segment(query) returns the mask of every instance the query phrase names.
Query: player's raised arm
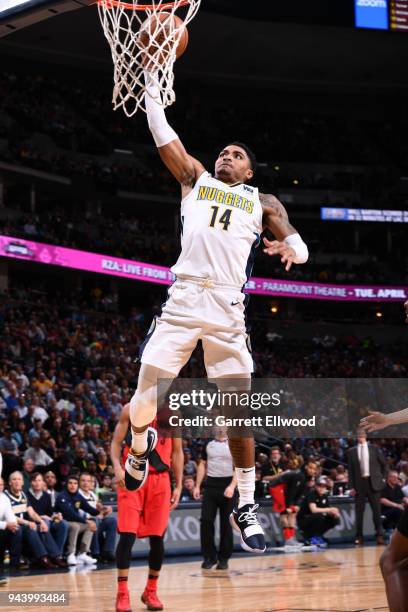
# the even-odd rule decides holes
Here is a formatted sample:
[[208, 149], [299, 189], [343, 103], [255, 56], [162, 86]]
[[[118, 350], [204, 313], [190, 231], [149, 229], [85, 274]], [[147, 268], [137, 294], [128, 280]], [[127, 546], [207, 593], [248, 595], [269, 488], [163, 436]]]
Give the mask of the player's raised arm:
[[155, 74], [145, 70], [146, 95], [145, 99], [147, 116], [149, 127], [161, 158], [174, 177], [178, 180], [182, 187], [187, 189], [192, 188], [199, 177], [205, 170], [201, 163], [188, 154], [184, 146], [173, 128], [168, 124], [162, 103], [160, 91]]
[[282, 263], [286, 264], [286, 271], [290, 270], [293, 263], [298, 264], [306, 263], [309, 255], [307, 246], [295, 228], [290, 224], [287, 212], [283, 205], [275, 196], [260, 193], [259, 195], [263, 210], [263, 222], [264, 228], [268, 228], [274, 235], [277, 240], [271, 241], [265, 238], [263, 239], [265, 245], [264, 252], [269, 255], [280, 255]]

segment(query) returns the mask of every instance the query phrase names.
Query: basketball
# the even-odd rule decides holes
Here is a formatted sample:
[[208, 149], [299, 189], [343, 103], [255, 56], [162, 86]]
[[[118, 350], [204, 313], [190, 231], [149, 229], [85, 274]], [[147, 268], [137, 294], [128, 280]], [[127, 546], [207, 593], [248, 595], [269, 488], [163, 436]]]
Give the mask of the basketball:
[[138, 45], [142, 50], [146, 50], [146, 60], [150, 63], [149, 59], [154, 58], [159, 65], [164, 64], [178, 39], [176, 58], [179, 58], [185, 51], [187, 47], [189, 38], [187, 29], [182, 19], [175, 15], [167, 12], [160, 12], [156, 15], [153, 15], [143, 22], [139, 32], [138, 41]]

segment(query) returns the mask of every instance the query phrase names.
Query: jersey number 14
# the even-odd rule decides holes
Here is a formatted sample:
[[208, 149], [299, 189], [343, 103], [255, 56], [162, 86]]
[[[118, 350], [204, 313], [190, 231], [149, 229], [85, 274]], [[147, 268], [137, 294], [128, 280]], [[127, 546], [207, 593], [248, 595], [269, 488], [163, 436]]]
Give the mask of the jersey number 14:
[[[228, 228], [231, 222], [231, 218], [232, 210], [228, 209], [221, 215], [222, 216], [218, 219], [218, 223], [222, 224], [223, 226], [223, 230], [228, 231]], [[213, 206], [211, 208], [213, 212], [212, 215], [210, 223], [210, 227], [215, 227], [215, 224], [217, 221], [217, 218], [220, 208], [221, 207]]]

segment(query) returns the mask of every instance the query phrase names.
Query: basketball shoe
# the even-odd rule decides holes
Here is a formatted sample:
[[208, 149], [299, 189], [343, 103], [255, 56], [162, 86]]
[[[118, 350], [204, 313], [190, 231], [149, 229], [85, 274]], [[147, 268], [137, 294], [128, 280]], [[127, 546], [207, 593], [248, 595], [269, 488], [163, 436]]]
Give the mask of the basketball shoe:
[[145, 589], [141, 597], [141, 601], [146, 605], [149, 611], [159, 611], [163, 610], [163, 606], [162, 602], [158, 599], [156, 590], [150, 589]]
[[129, 592], [126, 587], [126, 589], [122, 589], [118, 590], [116, 600], [116, 612], [132, 612], [130, 601]]
[[129, 450], [125, 465], [125, 485], [128, 490], [136, 490], [142, 487], [144, 484], [148, 475], [149, 463], [148, 457], [155, 448], [157, 443], [157, 433], [155, 429], [148, 427], [147, 444], [147, 450], [142, 454], [137, 454], [131, 449]]
[[247, 504], [239, 508], [234, 508], [230, 516], [230, 521], [231, 525], [241, 536], [241, 546], [246, 552], [261, 553], [265, 552], [266, 547], [264, 533], [262, 528], [258, 521], [256, 514], [259, 504]]

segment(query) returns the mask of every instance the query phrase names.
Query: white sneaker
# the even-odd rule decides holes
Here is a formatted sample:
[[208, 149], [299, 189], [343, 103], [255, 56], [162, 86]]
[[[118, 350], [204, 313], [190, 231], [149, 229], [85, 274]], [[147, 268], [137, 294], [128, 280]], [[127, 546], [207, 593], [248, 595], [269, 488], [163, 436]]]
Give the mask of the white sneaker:
[[90, 556], [86, 553], [82, 553], [77, 556], [77, 562], [79, 563], [83, 563], [87, 565], [97, 564], [97, 559], [95, 559]]
[[78, 561], [74, 553], [70, 553], [67, 557], [67, 564], [70, 565], [77, 565]]

